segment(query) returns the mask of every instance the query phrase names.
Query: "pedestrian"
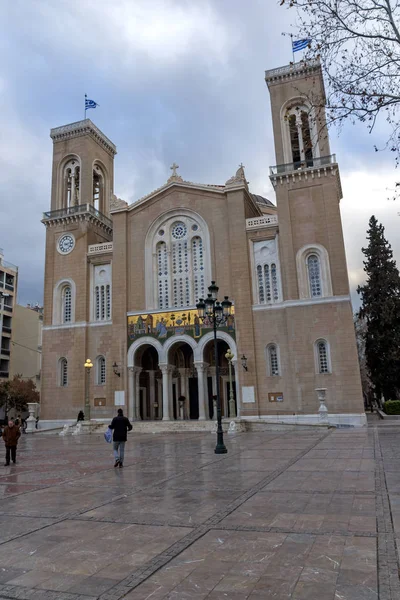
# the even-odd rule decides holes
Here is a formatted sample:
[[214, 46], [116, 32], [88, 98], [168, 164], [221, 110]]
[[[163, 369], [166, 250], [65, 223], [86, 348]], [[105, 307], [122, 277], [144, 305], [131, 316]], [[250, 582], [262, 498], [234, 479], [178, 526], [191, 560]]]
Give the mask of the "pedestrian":
[[39, 420], [39, 416], [36, 417], [35, 425], [35, 429], [38, 429]]
[[115, 462], [114, 467], [123, 468], [124, 457], [125, 443], [127, 440], [127, 432], [132, 430], [132, 426], [128, 418], [123, 416], [123, 409], [118, 409], [116, 418], [115, 416], [109, 426], [109, 428], [113, 430], [113, 446]]
[[20, 429], [16, 425], [12, 419], [10, 419], [7, 426], [4, 428], [2, 436], [5, 443], [6, 451], [6, 461], [4, 466], [10, 466], [10, 456], [11, 454], [11, 459], [14, 464], [16, 463], [16, 452], [17, 448], [18, 440], [20, 436]]
[[81, 411], [79, 411], [77, 418], [77, 423], [81, 421], [84, 421], [85, 419], [84, 413], [81, 409]]

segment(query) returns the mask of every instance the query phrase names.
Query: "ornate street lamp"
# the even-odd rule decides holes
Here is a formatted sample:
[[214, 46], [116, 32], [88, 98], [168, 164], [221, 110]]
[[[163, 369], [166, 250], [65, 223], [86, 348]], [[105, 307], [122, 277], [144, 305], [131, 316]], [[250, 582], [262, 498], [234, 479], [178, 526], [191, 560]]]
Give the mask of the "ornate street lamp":
[[215, 454], [223, 454], [227, 453], [227, 449], [224, 444], [223, 436], [221, 412], [220, 381], [218, 359], [217, 336], [217, 327], [226, 324], [227, 317], [231, 314], [232, 303], [229, 300], [227, 295], [222, 302], [217, 301], [218, 287], [213, 280], [208, 289], [209, 293], [206, 299], [200, 299], [196, 306], [199, 318], [203, 321], [206, 319], [213, 324], [215, 364], [216, 372], [216, 393], [217, 398], [216, 402], [217, 408], [217, 443], [215, 449]]
[[225, 355], [226, 360], [227, 358], [229, 369], [229, 382], [230, 386], [229, 397], [229, 418], [236, 418], [236, 409], [232, 381], [232, 360], [234, 356], [230, 348]]
[[93, 366], [93, 364], [90, 359], [87, 359], [84, 365], [85, 370], [86, 374], [85, 383], [85, 420], [90, 421], [90, 409], [89, 392], [89, 388], [90, 372]]

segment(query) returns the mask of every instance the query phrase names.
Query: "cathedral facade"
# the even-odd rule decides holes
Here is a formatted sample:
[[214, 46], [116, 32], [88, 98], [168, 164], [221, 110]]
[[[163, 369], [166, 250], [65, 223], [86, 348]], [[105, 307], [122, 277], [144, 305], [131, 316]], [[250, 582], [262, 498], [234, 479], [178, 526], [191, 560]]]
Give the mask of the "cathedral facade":
[[[41, 422], [72, 422], [81, 409], [92, 419], [109, 419], [120, 406], [131, 419], [202, 421], [215, 419], [215, 393], [219, 383], [223, 417], [251, 424], [256, 421], [314, 423], [322, 420], [337, 424], [363, 426], [365, 421], [340, 212], [341, 189], [338, 163], [330, 151], [323, 108], [310, 101], [311, 96], [325, 97], [320, 65], [299, 63], [265, 72], [270, 93], [277, 164], [269, 172], [276, 194], [276, 205], [249, 190], [243, 166], [222, 185], [195, 183], [183, 179], [174, 163], [170, 178], [163, 186], [130, 205], [113, 195], [113, 166], [116, 146], [88, 119], [51, 130], [54, 149], [50, 211], [42, 216], [46, 231], [46, 251], [41, 414]], [[212, 280], [219, 287], [218, 298], [229, 297], [233, 304], [231, 313], [217, 328], [217, 364], [215, 358], [212, 322], [200, 318], [195, 305], [206, 296]]]

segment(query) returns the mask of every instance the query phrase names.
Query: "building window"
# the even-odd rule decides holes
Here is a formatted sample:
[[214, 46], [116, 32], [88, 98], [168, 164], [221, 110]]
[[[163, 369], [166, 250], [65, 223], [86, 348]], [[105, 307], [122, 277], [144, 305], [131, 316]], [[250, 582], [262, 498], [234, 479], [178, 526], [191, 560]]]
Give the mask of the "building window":
[[59, 385], [62, 387], [66, 387], [68, 384], [68, 363], [66, 358], [61, 358], [59, 362]]
[[319, 244], [308, 244], [299, 249], [296, 255], [296, 261], [300, 299], [312, 298], [316, 299], [324, 297], [331, 297], [333, 294], [329, 260], [329, 256], [325, 247]]
[[279, 371], [279, 367], [278, 350], [276, 345], [274, 344], [270, 344], [267, 349], [268, 359], [268, 367], [269, 375], [272, 376], [279, 376], [280, 372]]
[[274, 303], [279, 301], [279, 288], [277, 267], [276, 263], [259, 265], [256, 266], [257, 271], [258, 299], [259, 304], [267, 304]]
[[322, 286], [321, 275], [320, 262], [319, 258], [317, 254], [310, 254], [307, 259], [308, 279], [309, 279], [310, 295], [312, 297], [322, 297]]
[[[319, 152], [315, 127], [315, 123], [313, 119], [312, 110], [308, 108], [304, 104], [299, 106], [297, 101], [293, 106], [293, 100], [291, 100], [288, 108], [284, 110], [285, 129], [283, 130], [284, 152], [286, 160], [294, 164], [294, 168], [302, 168], [305, 166], [309, 167], [313, 166], [313, 159], [317, 157]], [[316, 148], [313, 147], [313, 138], [316, 142]]]
[[94, 321], [107, 321], [111, 320], [112, 303], [111, 296], [111, 264], [107, 264], [103, 265], [98, 265], [94, 266], [94, 272], [93, 305], [91, 314]]
[[72, 291], [70, 286], [65, 286], [62, 291], [62, 323], [68, 323], [72, 321]]
[[63, 171], [63, 175], [62, 208], [69, 208], [80, 204], [80, 162], [77, 156], [69, 160], [65, 165]]
[[68, 326], [75, 321], [75, 309], [76, 287], [73, 280], [65, 278], [57, 282], [58, 283], [54, 286], [53, 295], [53, 312], [52, 321], [53, 325], [64, 325]]
[[104, 385], [106, 382], [106, 364], [105, 357], [103, 356], [99, 356], [96, 361], [97, 365], [97, 385]]
[[155, 260], [157, 278], [154, 282], [157, 288], [155, 300], [156, 307], [164, 310], [170, 308], [178, 309], [193, 306], [205, 295], [206, 284], [210, 278], [207, 260], [209, 256], [206, 227], [192, 217], [183, 216], [178, 219], [173, 217], [159, 223], [153, 237], [152, 253]]
[[318, 367], [318, 373], [323, 374], [330, 373], [329, 351], [327, 342], [324, 340], [320, 340], [316, 342], [317, 359]]

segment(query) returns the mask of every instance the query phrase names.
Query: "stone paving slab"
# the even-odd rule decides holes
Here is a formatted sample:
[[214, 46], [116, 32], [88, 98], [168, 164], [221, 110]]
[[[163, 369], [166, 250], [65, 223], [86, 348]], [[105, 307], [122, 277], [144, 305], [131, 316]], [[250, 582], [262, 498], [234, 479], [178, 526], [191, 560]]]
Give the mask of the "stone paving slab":
[[300, 599], [315, 600], [400, 600], [398, 541], [400, 521], [400, 470], [395, 468], [400, 458], [400, 427], [372, 428], [368, 430], [306, 431], [272, 431], [226, 436], [229, 453], [220, 457], [213, 453], [215, 439], [210, 433], [145, 435], [129, 437], [124, 470], [113, 469], [111, 451], [100, 435], [85, 435], [78, 438], [51, 436], [23, 436], [18, 464], [0, 473], [0, 489], [11, 489], [0, 497], [0, 599], [69, 600], [185, 600]]

